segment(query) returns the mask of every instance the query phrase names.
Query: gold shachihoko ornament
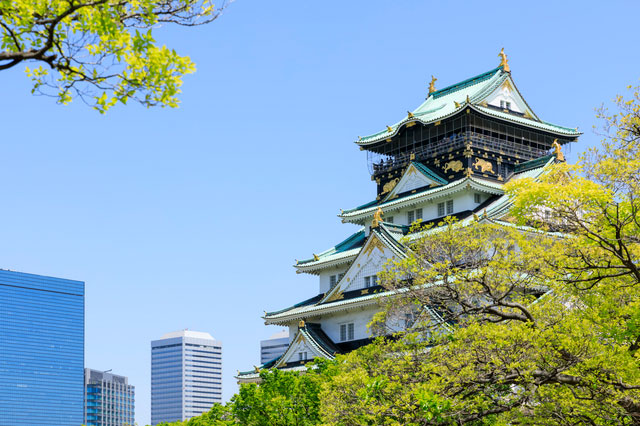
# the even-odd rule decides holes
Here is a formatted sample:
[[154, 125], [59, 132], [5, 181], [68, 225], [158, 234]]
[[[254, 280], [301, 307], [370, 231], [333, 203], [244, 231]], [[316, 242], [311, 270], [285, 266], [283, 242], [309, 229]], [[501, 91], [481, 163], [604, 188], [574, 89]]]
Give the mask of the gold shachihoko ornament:
[[374, 217], [372, 223], [372, 228], [377, 228], [382, 221], [383, 221], [382, 218], [383, 212], [380, 206], [374, 214]]
[[499, 54], [500, 59], [501, 57], [501, 61], [499, 66], [502, 66], [504, 71], [506, 72], [510, 72], [510, 68], [508, 64], [508, 61], [507, 56], [504, 51], [504, 48], [502, 48], [500, 53]]

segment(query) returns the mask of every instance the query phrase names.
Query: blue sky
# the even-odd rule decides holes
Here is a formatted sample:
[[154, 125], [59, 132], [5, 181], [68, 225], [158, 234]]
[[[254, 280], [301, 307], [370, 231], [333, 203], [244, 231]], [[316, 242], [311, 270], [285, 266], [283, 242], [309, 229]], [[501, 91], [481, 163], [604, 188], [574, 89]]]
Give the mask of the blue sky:
[[432, 73], [440, 88], [496, 67], [501, 46], [505, 48], [516, 84], [534, 110], [542, 119], [586, 132], [568, 159], [600, 139], [590, 130], [596, 122], [594, 109], [640, 79], [640, 38], [636, 20], [640, 10], [638, 2], [468, 2], [372, 1], [322, 2], [237, 0], [217, 22], [197, 29], [161, 29], [156, 36], [196, 62], [199, 71], [185, 80], [180, 109], [145, 109], [136, 105], [118, 106], [103, 117], [79, 102], [63, 108], [48, 98], [31, 96], [29, 83], [20, 68], [1, 72], [2, 164], [0, 171], [3, 205], [0, 211], [0, 268], [86, 280], [86, 366], [128, 375], [137, 392], [137, 422], [145, 425], [150, 419], [150, 341], [167, 332], [184, 328], [209, 332], [224, 343], [224, 398], [229, 398], [237, 389], [232, 375], [259, 362], [259, 341], [280, 330], [263, 326], [262, 311], [280, 309], [317, 293], [315, 276], [296, 275], [291, 265], [338, 242], [357, 229], [354, 225], [341, 224], [336, 214], [376, 196], [366, 168], [366, 155], [351, 142], [400, 119], [424, 100]]

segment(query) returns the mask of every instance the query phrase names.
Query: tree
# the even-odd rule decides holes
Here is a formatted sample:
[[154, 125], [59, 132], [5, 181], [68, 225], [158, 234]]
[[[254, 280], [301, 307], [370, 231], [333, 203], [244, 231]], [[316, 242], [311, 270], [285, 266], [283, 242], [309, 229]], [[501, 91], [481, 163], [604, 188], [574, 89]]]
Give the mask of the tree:
[[618, 113], [610, 114], [604, 109], [600, 115], [605, 121], [605, 137], [601, 148], [589, 150], [576, 165], [557, 164], [538, 180], [522, 179], [507, 186], [514, 203], [509, 222], [479, 221], [463, 227], [451, 220], [407, 243], [411, 249], [408, 258], [393, 262], [381, 277], [383, 285], [398, 292], [372, 326], [379, 327], [412, 313], [420, 313], [412, 333], [401, 335], [338, 359], [333, 376], [324, 386], [322, 413], [327, 424], [378, 424], [399, 425], [454, 424], [619, 425], [640, 423], [640, 191], [640, 96], [637, 88], [631, 99], [617, 98]]
[[224, 8], [225, 2], [218, 8], [207, 0], [137, 0], [133, 1], [115, 0], [0, 0], [0, 70], [5, 70], [23, 63], [36, 65], [26, 68], [26, 72], [33, 82], [33, 92], [54, 96], [63, 104], [70, 103], [74, 95], [103, 113], [118, 102], [125, 104], [132, 99], [148, 107], [158, 105], [175, 107], [183, 75], [194, 72], [195, 66], [189, 58], [180, 56], [173, 50], [156, 44], [152, 29], [167, 23], [189, 26], [206, 24], [216, 19]]
[[260, 375], [261, 385], [251, 384], [242, 384], [238, 393], [225, 405], [216, 404], [210, 411], [187, 421], [168, 424], [162, 424], [158, 426], [228, 426], [232, 425], [255, 426], [312, 426], [320, 424], [319, 409], [320, 403], [319, 394], [322, 381], [326, 380], [327, 362], [319, 360], [314, 363], [309, 363], [307, 372], [284, 372], [276, 369], [270, 370], [261, 370]]

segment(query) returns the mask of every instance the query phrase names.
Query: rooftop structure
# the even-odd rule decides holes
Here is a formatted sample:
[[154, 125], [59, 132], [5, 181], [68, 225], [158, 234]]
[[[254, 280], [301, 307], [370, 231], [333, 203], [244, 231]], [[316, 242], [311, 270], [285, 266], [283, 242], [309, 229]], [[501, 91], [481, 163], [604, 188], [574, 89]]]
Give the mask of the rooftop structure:
[[[441, 222], [445, 216], [456, 217], [463, 225], [472, 220], [489, 221], [511, 226], [506, 220], [511, 204], [503, 188], [505, 182], [525, 178], [536, 178], [555, 162], [564, 161], [562, 148], [576, 141], [581, 133], [574, 129], [542, 121], [525, 100], [515, 84], [506, 56], [502, 50], [498, 67], [437, 91], [433, 77], [425, 101], [394, 124], [354, 142], [367, 154], [371, 179], [376, 182], [376, 192], [369, 202], [339, 212], [340, 221], [357, 225], [356, 231], [334, 246], [295, 263], [296, 272], [317, 275], [319, 280], [318, 291], [308, 299], [282, 309], [264, 313], [265, 324], [289, 327], [290, 343], [285, 353], [251, 370], [237, 374], [240, 382], [258, 381], [261, 368], [304, 369], [305, 362], [315, 357], [331, 358], [369, 343], [373, 338], [366, 326], [380, 307], [379, 300], [392, 294], [378, 283], [377, 275], [388, 260], [406, 257], [408, 248], [402, 242], [428, 231], [426, 227], [410, 227], [418, 220], [424, 225]], [[403, 330], [412, 323], [408, 320], [395, 319], [386, 325], [390, 332]], [[425, 315], [438, 316], [436, 311], [426, 308]]]

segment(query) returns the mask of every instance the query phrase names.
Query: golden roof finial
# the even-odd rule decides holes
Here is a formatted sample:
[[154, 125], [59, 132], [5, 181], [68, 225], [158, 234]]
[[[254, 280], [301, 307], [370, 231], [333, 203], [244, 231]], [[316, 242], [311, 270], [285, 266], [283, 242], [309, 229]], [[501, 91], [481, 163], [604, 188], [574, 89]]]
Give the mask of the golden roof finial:
[[408, 118], [413, 118], [414, 116], [414, 115], [411, 111], [407, 111], [408, 115]]
[[458, 108], [462, 105], [456, 101], [454, 101], [454, 104], [456, 108]]
[[562, 154], [561, 146], [558, 142], [558, 139], [554, 139], [552, 146], [553, 146], [554, 150], [553, 154], [555, 155], [558, 161], [565, 161], [565, 158], [563, 152]]
[[437, 82], [437, 77], [436, 79], [432, 74], [432, 79], [429, 85], [429, 94], [431, 94], [436, 91], [435, 84], [436, 80]]
[[260, 371], [259, 367], [258, 367], [254, 365], [254, 369], [255, 373], [260, 373]]
[[382, 208], [381, 210], [380, 206], [374, 214], [374, 217], [372, 223], [372, 228], [377, 228], [382, 221], [382, 217], [383, 213]]
[[487, 218], [488, 217], [487, 213], [487, 209], [485, 208], [482, 215], [483, 218]]
[[299, 323], [299, 328], [304, 328], [305, 326], [305, 322], [304, 320], [300, 320]]
[[318, 261], [319, 259], [318, 255], [314, 253], [313, 254], [314, 261]]
[[467, 100], [465, 100], [467, 104], [468, 104], [472, 103], [470, 102], [470, 98], [468, 94], [467, 93], [466, 99]]
[[387, 128], [387, 132], [393, 132], [393, 128], [387, 125], [386, 128]]
[[501, 57], [501, 61], [499, 66], [503, 67], [503, 70], [506, 72], [510, 72], [510, 68], [508, 64], [507, 56], [504, 52], [504, 48], [502, 48], [500, 53], [499, 54], [500, 59]]
[[415, 157], [415, 153], [411, 152], [410, 155], [410, 161], [411, 161], [415, 160], [416, 156]]

